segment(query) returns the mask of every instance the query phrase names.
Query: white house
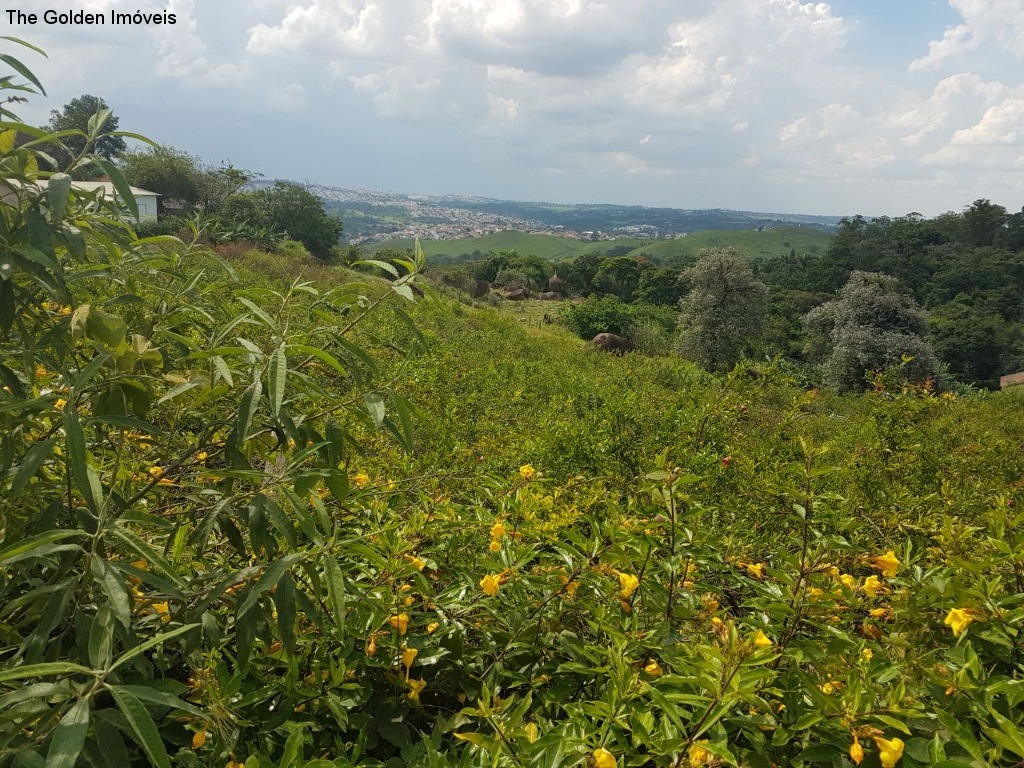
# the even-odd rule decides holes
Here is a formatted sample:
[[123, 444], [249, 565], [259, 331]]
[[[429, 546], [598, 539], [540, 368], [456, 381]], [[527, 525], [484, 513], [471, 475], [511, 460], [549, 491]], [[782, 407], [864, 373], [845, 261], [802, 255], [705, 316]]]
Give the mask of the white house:
[[[160, 195], [154, 192], [135, 187], [129, 187], [138, 207], [139, 216], [136, 223], [157, 221], [157, 199]], [[88, 193], [93, 193], [100, 189], [104, 197], [115, 200], [119, 197], [111, 181], [71, 181], [72, 189]], [[41, 184], [45, 186], [46, 182], [44, 180]]]
[[[135, 223], [154, 222], [158, 220], [157, 203], [158, 193], [135, 187], [129, 187], [138, 207], [139, 216]], [[89, 194], [99, 191], [102, 196], [110, 200], [117, 200], [118, 196], [111, 181], [72, 181], [71, 185], [74, 190]], [[10, 205], [17, 205], [23, 188], [21, 184], [8, 180], [0, 180], [0, 199], [4, 203]], [[49, 181], [40, 179], [35, 182], [38, 188], [46, 189]]]

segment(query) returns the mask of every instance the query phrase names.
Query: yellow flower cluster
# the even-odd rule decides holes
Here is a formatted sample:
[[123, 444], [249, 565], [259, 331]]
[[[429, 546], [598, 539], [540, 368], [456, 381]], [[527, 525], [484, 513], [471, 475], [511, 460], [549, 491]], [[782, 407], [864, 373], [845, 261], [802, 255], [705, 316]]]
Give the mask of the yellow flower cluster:
[[501, 541], [505, 534], [506, 530], [504, 524], [499, 520], [494, 523], [490, 532], [490, 543], [489, 548], [491, 552], [498, 552], [501, 548]]
[[978, 619], [970, 609], [958, 608], [952, 608], [948, 613], [943, 623], [950, 628], [954, 636], [958, 638], [965, 633], [969, 625]]
[[537, 473], [534, 467], [530, 464], [526, 464], [519, 468], [519, 473], [523, 480], [527, 481], [531, 481], [535, 477]]
[[479, 585], [484, 594], [490, 597], [497, 596], [501, 583], [500, 575], [486, 574], [479, 583]]

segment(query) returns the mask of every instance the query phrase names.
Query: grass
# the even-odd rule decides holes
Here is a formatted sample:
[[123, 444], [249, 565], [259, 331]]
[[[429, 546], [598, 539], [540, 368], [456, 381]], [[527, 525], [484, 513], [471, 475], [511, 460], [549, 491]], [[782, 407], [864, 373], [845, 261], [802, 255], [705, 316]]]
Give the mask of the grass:
[[[800, 253], [823, 252], [832, 236], [814, 229], [801, 227], [782, 227], [768, 230], [708, 230], [672, 240], [643, 240], [635, 238], [621, 238], [597, 242], [581, 241], [555, 236], [508, 231], [472, 238], [420, 241], [426, 255], [454, 257], [479, 251], [483, 253], [514, 250], [523, 255], [535, 255], [554, 260], [570, 259], [586, 253], [605, 252], [624, 246], [632, 246], [631, 255], [646, 254], [660, 261], [682, 257], [692, 261], [702, 250], [714, 247], [732, 247], [752, 260], [788, 254], [793, 249]], [[410, 238], [383, 241], [364, 246], [367, 253], [372, 254], [384, 248], [401, 250], [414, 247]]]

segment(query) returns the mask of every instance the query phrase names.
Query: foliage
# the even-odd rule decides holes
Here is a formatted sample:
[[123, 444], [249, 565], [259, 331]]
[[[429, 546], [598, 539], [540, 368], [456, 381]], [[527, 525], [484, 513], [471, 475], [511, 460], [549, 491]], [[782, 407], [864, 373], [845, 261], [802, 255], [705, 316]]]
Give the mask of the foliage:
[[668, 309], [642, 304], [628, 304], [615, 297], [591, 297], [580, 303], [565, 305], [562, 311], [566, 327], [572, 332], [581, 338], [589, 340], [599, 333], [609, 332], [633, 340], [634, 332], [638, 327], [650, 323], [661, 328], [665, 333], [674, 330], [676, 313]]
[[342, 224], [340, 220], [326, 213], [320, 199], [300, 186], [278, 182], [272, 187], [235, 195], [227, 200], [218, 212], [218, 217], [228, 228], [239, 225], [286, 233], [289, 238], [300, 242], [312, 253], [323, 260], [329, 258], [342, 232]]
[[755, 278], [748, 264], [735, 251], [713, 250], [701, 256], [696, 265], [682, 273], [680, 279], [687, 288], [687, 293], [680, 301], [680, 351], [709, 370], [728, 370], [753, 349], [760, 335], [767, 287]]
[[808, 340], [807, 354], [813, 359], [822, 361], [825, 382], [840, 391], [856, 391], [868, 386], [864, 375], [898, 367], [907, 380], [921, 382], [941, 375], [941, 366], [925, 336], [927, 329], [927, 316], [908, 294], [899, 292], [898, 280], [882, 274], [854, 272], [840, 293], [839, 298], [811, 310], [805, 317]]
[[[94, 129], [102, 134], [89, 144], [91, 152], [109, 160], [121, 155], [127, 150], [124, 138], [116, 133], [120, 122], [102, 98], [86, 94], [73, 99], [58, 110], [52, 110], [50, 120], [47, 127], [51, 134], [64, 134], [59, 138], [63, 148], [59, 151], [60, 167], [66, 169], [70, 166], [73, 160], [86, 150], [87, 136]], [[98, 114], [101, 119], [93, 121]]]
[[589, 354], [570, 336], [532, 333], [500, 314], [434, 299], [407, 305], [423, 261], [366, 262], [382, 279], [232, 244], [211, 251], [165, 237], [140, 240], [99, 201], [75, 193], [59, 174], [45, 194], [34, 187], [39, 161], [0, 125], [0, 168], [5, 191], [0, 218], [0, 428], [0, 765], [296, 768], [642, 766], [989, 766], [1024, 761], [1024, 603], [1021, 395], [1010, 392], [961, 398], [881, 377], [868, 394], [843, 396], [796, 387], [778, 363], [713, 377], [681, 359]]
[[214, 211], [251, 179], [253, 175], [229, 166], [225, 167], [209, 167], [198, 157], [169, 146], [152, 146], [138, 151], [126, 152], [119, 158], [119, 165], [130, 183], [161, 195], [159, 200], [162, 213], [170, 206], [178, 209], [199, 207], [206, 211]]

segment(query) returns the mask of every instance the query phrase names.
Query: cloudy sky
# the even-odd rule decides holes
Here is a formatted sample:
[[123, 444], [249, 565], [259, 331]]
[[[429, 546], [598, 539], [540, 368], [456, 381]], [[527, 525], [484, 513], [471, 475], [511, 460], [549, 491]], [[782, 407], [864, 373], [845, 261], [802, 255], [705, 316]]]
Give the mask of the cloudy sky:
[[20, 110], [26, 122], [46, 122], [48, 111], [85, 92], [105, 98], [125, 128], [203, 156], [275, 177], [407, 192], [472, 194], [514, 199], [835, 214], [937, 214], [985, 197], [1018, 211], [1024, 201], [1024, 0], [671, 0], [39, 0], [7, 0], [4, 8], [171, 11], [179, 23], [168, 27], [11, 26], [3, 13], [0, 29], [45, 48], [50, 58], [22, 56], [44, 80], [49, 94]]

